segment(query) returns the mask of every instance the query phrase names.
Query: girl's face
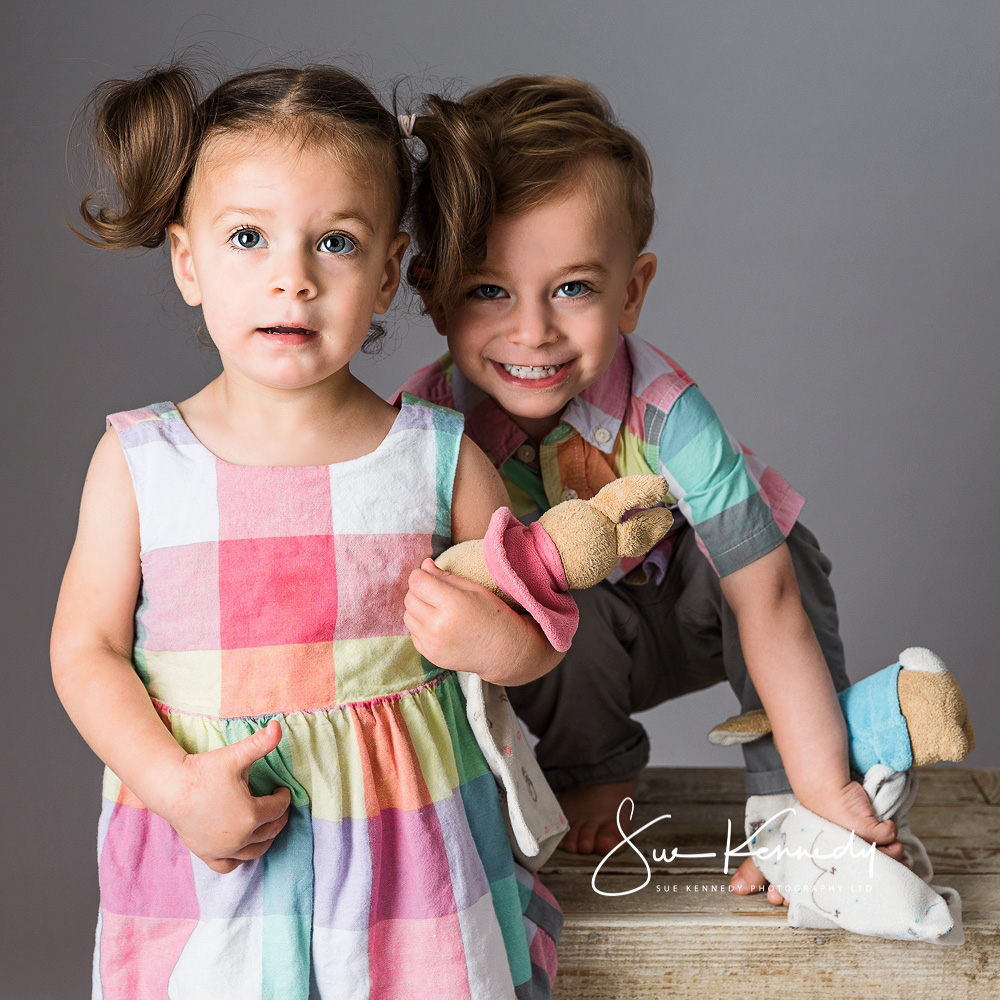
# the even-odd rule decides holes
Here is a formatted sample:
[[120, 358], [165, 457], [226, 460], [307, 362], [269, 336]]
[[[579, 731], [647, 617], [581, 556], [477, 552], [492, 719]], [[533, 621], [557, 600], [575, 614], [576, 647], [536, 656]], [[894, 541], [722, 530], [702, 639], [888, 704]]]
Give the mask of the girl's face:
[[236, 136], [211, 140], [202, 153], [191, 181], [186, 221], [169, 227], [174, 277], [187, 304], [202, 307], [206, 328], [219, 351], [228, 376], [279, 389], [297, 389], [348, 375], [348, 364], [364, 343], [374, 314], [385, 314], [397, 289], [408, 236], [396, 232], [381, 186], [370, 175], [362, 179], [352, 165], [323, 147], [281, 140]]
[[477, 273], [469, 275], [456, 305], [431, 311], [437, 329], [446, 336], [455, 364], [469, 380], [489, 394], [525, 432], [539, 441], [558, 424], [568, 402], [595, 382], [608, 369], [617, 348], [619, 332], [630, 333], [635, 329], [646, 289], [656, 269], [656, 259], [651, 253], [637, 257], [625, 228], [589, 183], [582, 182], [517, 216], [498, 216], [488, 233], [486, 261]]

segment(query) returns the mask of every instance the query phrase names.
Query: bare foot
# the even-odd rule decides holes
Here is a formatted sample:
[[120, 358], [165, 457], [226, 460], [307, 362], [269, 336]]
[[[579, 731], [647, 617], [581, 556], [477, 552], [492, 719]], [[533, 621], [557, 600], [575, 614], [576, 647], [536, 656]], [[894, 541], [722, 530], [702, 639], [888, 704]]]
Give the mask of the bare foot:
[[[560, 845], [562, 849], [572, 853], [589, 854], [606, 854], [614, 849], [622, 840], [617, 823], [618, 811], [623, 799], [634, 796], [637, 782], [633, 779], [625, 782], [586, 786], [562, 794], [558, 798], [570, 826]], [[622, 811], [621, 824], [626, 834], [630, 833], [632, 828], [627, 807]]]
[[742, 895], [748, 895], [758, 893], [767, 888], [767, 900], [774, 905], [788, 905], [786, 900], [775, 887], [770, 885], [758, 869], [752, 858], [748, 858], [742, 864], [731, 880], [730, 885], [735, 893]]

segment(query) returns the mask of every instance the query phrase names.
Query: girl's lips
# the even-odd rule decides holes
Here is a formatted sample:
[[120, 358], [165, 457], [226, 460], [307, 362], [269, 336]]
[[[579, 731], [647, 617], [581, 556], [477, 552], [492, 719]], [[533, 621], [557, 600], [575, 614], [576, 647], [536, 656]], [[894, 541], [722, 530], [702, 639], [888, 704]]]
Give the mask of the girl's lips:
[[269, 341], [286, 345], [293, 345], [305, 343], [317, 336], [317, 331], [305, 328], [283, 327], [258, 328], [258, 332], [265, 336]]
[[[495, 371], [500, 379], [508, 384], [528, 389], [545, 389], [560, 385], [569, 378], [574, 362], [570, 361], [563, 364], [558, 369], [554, 375], [541, 378], [520, 378], [507, 371], [501, 363], [495, 361], [491, 361]], [[557, 367], [555, 366], [533, 366], [537, 367]]]

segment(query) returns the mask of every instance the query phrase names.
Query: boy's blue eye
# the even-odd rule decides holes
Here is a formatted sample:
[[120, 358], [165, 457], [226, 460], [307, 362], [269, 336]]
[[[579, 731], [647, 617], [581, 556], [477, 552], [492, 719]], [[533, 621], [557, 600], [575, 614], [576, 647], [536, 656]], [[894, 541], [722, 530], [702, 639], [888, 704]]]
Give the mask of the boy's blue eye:
[[320, 241], [319, 246], [320, 250], [324, 252], [339, 255], [344, 255], [349, 254], [358, 248], [356, 244], [348, 237], [342, 234], [331, 234], [326, 236]]
[[491, 300], [495, 300], [505, 297], [506, 293], [500, 286], [485, 284], [476, 287], [473, 292], [474, 296], [482, 299]]
[[267, 243], [263, 236], [256, 230], [249, 228], [242, 228], [233, 233], [228, 241], [238, 248], [244, 250], [259, 249], [267, 246]]
[[561, 293], [560, 297], [573, 298], [581, 297], [590, 291], [589, 285], [581, 281], [573, 281], [562, 284], [559, 288], [557, 293]]

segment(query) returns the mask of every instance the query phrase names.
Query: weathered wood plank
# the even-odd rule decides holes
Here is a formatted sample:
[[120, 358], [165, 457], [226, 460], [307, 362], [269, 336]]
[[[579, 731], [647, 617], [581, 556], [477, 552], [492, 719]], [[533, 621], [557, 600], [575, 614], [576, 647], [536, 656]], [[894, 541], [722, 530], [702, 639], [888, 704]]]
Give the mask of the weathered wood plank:
[[569, 926], [560, 945], [560, 971], [555, 984], [554, 1000], [701, 1000], [739, 996], [740, 1000], [800, 1000], [806, 996], [842, 1000], [930, 1000], [994, 1000], [1000, 991], [996, 958], [1000, 945], [1000, 932], [996, 928], [970, 931], [964, 946], [956, 948], [878, 940], [829, 931], [803, 931], [775, 925], [768, 929], [696, 926], [667, 933], [657, 922], [631, 922], [626, 933], [619, 924]]
[[[546, 885], [559, 901], [569, 923], [585, 917], [601, 921], [620, 917], [622, 927], [630, 926], [633, 918], [655, 918], [671, 924], [701, 924], [708, 922], [723, 925], [753, 925], [770, 926], [775, 920], [785, 922], [785, 909], [770, 904], [763, 895], [744, 897], [727, 891], [728, 879], [718, 873], [710, 875], [655, 875], [646, 887], [629, 895], [601, 896], [593, 891], [590, 880], [571, 875], [545, 872], [542, 876]], [[1000, 927], [1000, 875], [952, 875], [938, 879], [938, 883], [956, 888], [963, 899], [963, 920], [967, 927]], [[627, 876], [603, 876], [603, 871], [598, 884], [606, 892], [620, 892], [636, 887], [643, 880]]]
[[1000, 769], [972, 769], [970, 772], [983, 794], [986, 801], [995, 805], [1000, 805]]
[[988, 803], [975, 779], [973, 769], [939, 765], [932, 767], [915, 768], [915, 772], [919, 779], [919, 787], [917, 801], [919, 805], [984, 804]]
[[[740, 768], [689, 768], [648, 768], [640, 777], [635, 798], [638, 803], [658, 803], [669, 805], [696, 803], [716, 804], [731, 803], [742, 807], [745, 802], [744, 773]], [[919, 801], [925, 804], [972, 803], [990, 802], [1000, 805], [1000, 771], [979, 770], [950, 766], [935, 766], [915, 769], [920, 779]], [[980, 775], [986, 781], [993, 780], [993, 799], [985, 794], [979, 780]]]
[[[560, 968], [554, 1000], [656, 1000], [665, 997], [695, 1000], [726, 996], [765, 1000], [821, 996], [847, 1000], [898, 997], [902, 1000], [951, 1000], [956, 997], [993, 1000], [1000, 991], [1000, 913], [1000, 877], [956, 877], [946, 880], [962, 892], [967, 943], [959, 948], [867, 938], [842, 932], [788, 928], [783, 912], [759, 898], [733, 898], [729, 893], [649, 893], [648, 888], [632, 897], [600, 898], [601, 913], [595, 915], [593, 902], [580, 894], [579, 878], [546, 879], [566, 910], [567, 919], [559, 951]], [[645, 901], [633, 912], [624, 912], [637, 898]], [[704, 884], [703, 878], [678, 880], [682, 884]]]
[[658, 803], [670, 805], [693, 803], [708, 803], [712, 804], [731, 803], [742, 808], [746, 800], [744, 770], [737, 768], [672, 768], [648, 768], [640, 775], [636, 797], [637, 803]]

